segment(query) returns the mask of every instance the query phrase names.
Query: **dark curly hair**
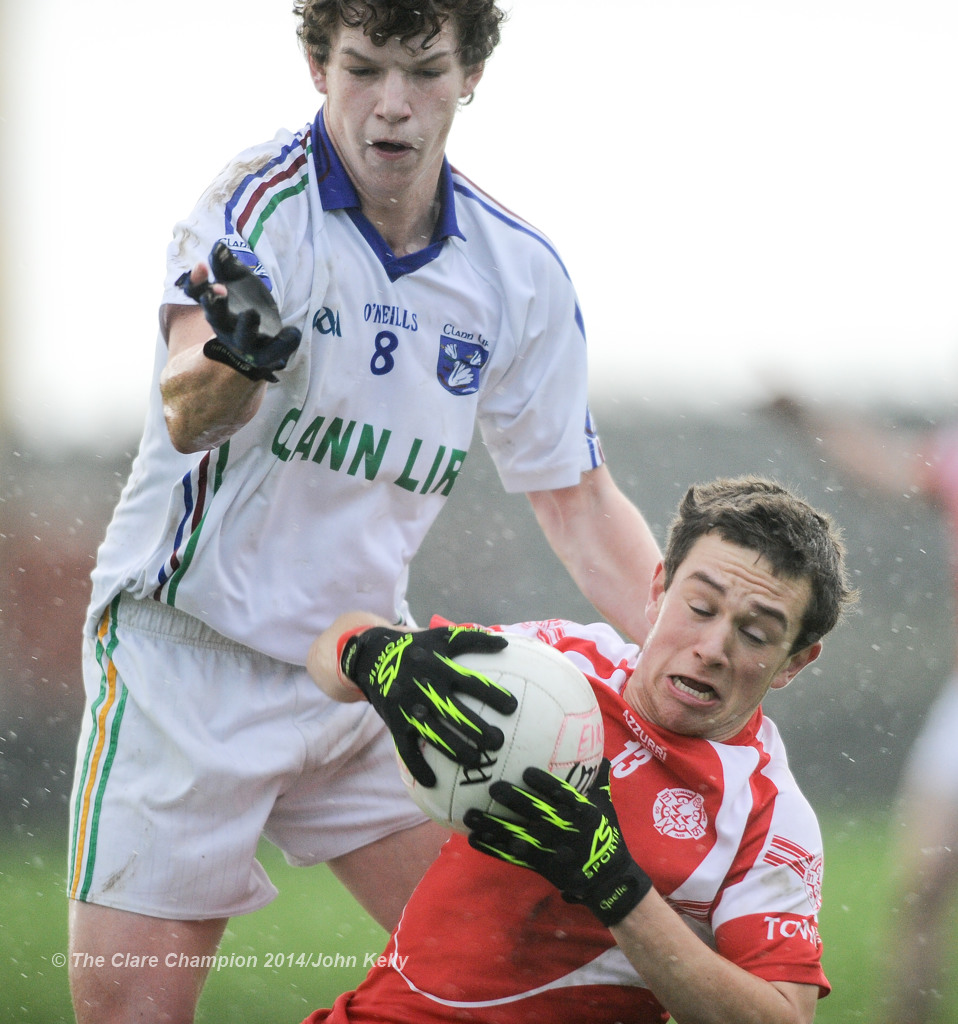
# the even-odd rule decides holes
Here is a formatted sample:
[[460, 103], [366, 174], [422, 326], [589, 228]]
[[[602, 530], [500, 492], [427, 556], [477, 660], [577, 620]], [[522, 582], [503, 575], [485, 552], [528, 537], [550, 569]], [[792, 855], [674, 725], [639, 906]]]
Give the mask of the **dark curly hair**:
[[844, 549], [840, 531], [828, 515], [817, 510], [775, 482], [758, 477], [750, 476], [733, 479], [721, 479], [689, 488], [670, 527], [664, 558], [664, 586], [670, 585], [679, 566], [700, 537], [713, 532], [726, 541], [754, 551], [768, 561], [777, 575], [797, 579], [807, 578], [811, 586], [811, 596], [797, 637], [790, 653], [794, 653], [818, 641], [837, 624], [845, 607], [856, 599], [857, 593], [850, 587], [844, 561]]
[[327, 63], [335, 36], [341, 27], [359, 28], [378, 46], [384, 45], [391, 39], [398, 38], [405, 46], [418, 37], [424, 37], [423, 48], [428, 48], [443, 29], [444, 24], [451, 18], [459, 41], [458, 55], [464, 67], [470, 68], [482, 63], [490, 57], [500, 39], [500, 24], [506, 16], [493, 0], [296, 0], [292, 12], [301, 20], [297, 32], [304, 50], [318, 65]]

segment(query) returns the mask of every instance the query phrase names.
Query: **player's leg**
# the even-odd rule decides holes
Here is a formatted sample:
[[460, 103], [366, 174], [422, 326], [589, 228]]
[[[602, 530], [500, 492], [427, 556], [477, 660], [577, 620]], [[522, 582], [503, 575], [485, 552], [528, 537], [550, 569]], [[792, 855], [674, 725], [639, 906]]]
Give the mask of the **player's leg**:
[[891, 924], [895, 944], [888, 957], [888, 1007], [885, 1011], [887, 1021], [923, 1023], [938, 1020], [944, 995], [942, 986], [947, 960], [951, 955], [950, 933], [951, 911], [958, 886], [958, 807], [925, 797], [919, 803], [913, 798], [907, 817], [901, 820], [908, 836], [898, 846], [896, 898], [897, 913]]
[[[422, 876], [438, 854], [441, 846], [449, 837], [448, 830], [433, 822], [427, 822], [390, 835], [331, 860], [328, 866], [364, 908], [386, 931], [390, 931], [398, 924], [402, 910]], [[390, 880], [388, 885], [383, 885], [384, 879]]]
[[[290, 669], [220, 638], [188, 617], [158, 604], [123, 600], [106, 612], [98, 636], [87, 644], [83, 664], [88, 703], [81, 731], [71, 807], [72, 822], [68, 880], [74, 996], [78, 1008], [100, 1004], [97, 1010], [83, 1011], [89, 1019], [136, 1019], [135, 1009], [152, 1021], [153, 1000], [160, 999], [176, 1020], [189, 1021], [206, 972], [202, 963], [181, 965], [180, 954], [213, 955], [227, 918], [265, 906], [277, 893], [255, 856], [262, 829], [279, 793], [296, 779], [302, 760], [302, 741], [292, 724], [296, 702], [287, 679]], [[158, 963], [127, 965], [125, 954], [159, 956]]]
[[951, 954], [950, 913], [958, 893], [958, 746], [954, 743], [958, 730], [958, 680], [953, 679], [933, 706], [913, 750], [898, 799], [897, 828], [894, 851], [895, 879], [895, 915], [890, 924], [892, 944], [886, 959], [887, 985], [883, 1019], [896, 1024], [921, 1024], [939, 1019], [943, 999], [942, 982]]
[[311, 757], [298, 780], [278, 798], [263, 833], [296, 865], [307, 866], [325, 862], [374, 919], [388, 931], [392, 929], [412, 891], [450, 833], [429, 820], [411, 800], [400, 778], [393, 739], [373, 709], [366, 703], [336, 705], [322, 696], [304, 669], [299, 685], [301, 689], [298, 723]]
[[199, 996], [228, 919], [177, 922], [74, 901], [70, 903], [69, 979], [77, 1024], [125, 1024], [141, 1020], [192, 1024]]

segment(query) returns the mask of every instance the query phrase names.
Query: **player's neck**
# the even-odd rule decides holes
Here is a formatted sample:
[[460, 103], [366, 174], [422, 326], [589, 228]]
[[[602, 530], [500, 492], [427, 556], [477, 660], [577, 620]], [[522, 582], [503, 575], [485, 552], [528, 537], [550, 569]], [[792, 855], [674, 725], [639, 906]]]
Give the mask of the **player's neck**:
[[394, 254], [400, 257], [420, 251], [430, 245], [440, 214], [440, 176], [437, 168], [435, 173], [424, 174], [394, 191], [387, 188], [364, 188], [362, 183], [355, 183], [363, 214], [377, 230]]
[[434, 197], [427, 202], [410, 203], [406, 200], [387, 204], [362, 202], [363, 212], [372, 225], [376, 228], [394, 254], [400, 257], [420, 251], [430, 244], [439, 216], [440, 202]]

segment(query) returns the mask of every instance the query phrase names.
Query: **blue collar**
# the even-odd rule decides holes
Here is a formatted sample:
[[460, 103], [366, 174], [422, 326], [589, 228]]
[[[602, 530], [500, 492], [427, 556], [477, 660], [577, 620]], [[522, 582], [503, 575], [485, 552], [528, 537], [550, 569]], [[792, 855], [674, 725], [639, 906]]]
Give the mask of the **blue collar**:
[[440, 254], [445, 239], [455, 236], [465, 240], [456, 218], [454, 190], [451, 168], [445, 156], [440, 173], [439, 190], [440, 211], [436, 227], [429, 245], [424, 249], [410, 255], [397, 258], [377, 230], [361, 211], [359, 196], [329, 138], [325, 124], [324, 108], [320, 108], [312, 127], [313, 151], [317, 185], [323, 209], [328, 211], [343, 210], [347, 212], [379, 259], [391, 280], [412, 272], [434, 259]]

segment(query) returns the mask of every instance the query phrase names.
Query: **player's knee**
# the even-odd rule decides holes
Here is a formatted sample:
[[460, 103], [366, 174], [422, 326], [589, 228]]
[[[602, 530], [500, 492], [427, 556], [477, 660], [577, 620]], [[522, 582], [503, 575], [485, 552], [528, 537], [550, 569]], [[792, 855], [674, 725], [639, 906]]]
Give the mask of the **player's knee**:
[[173, 1024], [192, 1024], [198, 999], [227, 920], [184, 922], [163, 920], [72, 900], [69, 914], [70, 936], [68, 959], [70, 988], [77, 1024], [123, 1024], [142, 1019]]

